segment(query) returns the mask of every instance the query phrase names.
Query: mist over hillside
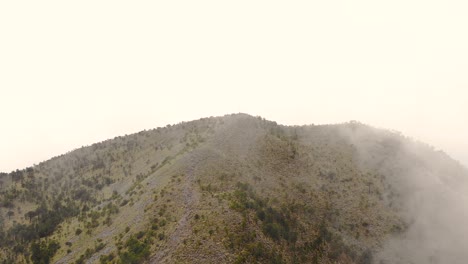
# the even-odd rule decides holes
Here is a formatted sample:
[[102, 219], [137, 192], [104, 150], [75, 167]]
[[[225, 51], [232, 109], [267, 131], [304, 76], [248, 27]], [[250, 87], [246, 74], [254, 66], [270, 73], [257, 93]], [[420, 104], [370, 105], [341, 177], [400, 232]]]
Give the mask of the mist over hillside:
[[467, 263], [468, 211], [467, 207], [468, 170], [444, 153], [395, 132], [375, 128], [356, 122], [332, 125], [283, 126], [263, 118], [242, 114], [233, 114], [171, 125], [109, 140], [78, 149], [28, 168], [0, 174], [0, 263], [383, 263]]

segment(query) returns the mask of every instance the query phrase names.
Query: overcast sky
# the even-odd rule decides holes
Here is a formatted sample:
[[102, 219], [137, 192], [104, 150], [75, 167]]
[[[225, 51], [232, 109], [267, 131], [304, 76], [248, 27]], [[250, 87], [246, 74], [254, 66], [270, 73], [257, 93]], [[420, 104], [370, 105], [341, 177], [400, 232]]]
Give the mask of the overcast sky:
[[334, 123], [355, 120], [378, 127], [396, 130], [443, 150], [468, 166], [468, 5], [466, 1], [413, 1], [170, 1], [18, 1], [0, 1], [0, 172], [26, 167], [79, 147], [118, 136], [182, 121], [237, 112], [259, 115], [282, 124], [313, 124]]

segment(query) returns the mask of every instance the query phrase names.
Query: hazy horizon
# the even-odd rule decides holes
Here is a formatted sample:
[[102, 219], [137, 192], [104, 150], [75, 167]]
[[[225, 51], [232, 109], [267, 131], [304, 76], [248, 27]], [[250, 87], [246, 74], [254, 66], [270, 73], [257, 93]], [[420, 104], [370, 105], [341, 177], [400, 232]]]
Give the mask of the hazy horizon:
[[[85, 138], [80, 138], [75, 142], [68, 142], [65, 144], [58, 147], [55, 153], [52, 151], [47, 151], [41, 152], [42, 154], [23, 160], [17, 162], [18, 166], [8, 169], [0, 170], [0, 172], [9, 172], [16, 169], [23, 169], [30, 166], [35, 165], [54, 157], [61, 155], [79, 148], [87, 146], [120, 136], [123, 136], [140, 132], [140, 131], [153, 129], [159, 127], [163, 127], [167, 125], [174, 125], [181, 122], [185, 122], [200, 119], [198, 118], [211, 117], [209, 116], [199, 116], [201, 117], [184, 120], [175, 121], [163, 124], [158, 124], [157, 126], [144, 128], [137, 128], [137, 130], [132, 131], [130, 130], [118, 132], [113, 132], [117, 134], [112, 134], [112, 132], [106, 134], [98, 132], [98, 136], [96, 136], [96, 140], [87, 142]], [[340, 122], [328, 123], [316, 123], [312, 122], [306, 123], [294, 123], [282, 122], [278, 120], [267, 118], [272, 121], [275, 121], [283, 125], [308, 125], [312, 124], [316, 125], [337, 124], [352, 121], [356, 121], [379, 128], [397, 132], [401, 132], [400, 130], [391, 128], [378, 126], [357, 120], [345, 120]], [[458, 161], [466, 167], [468, 167], [468, 160], [460, 160], [456, 158], [456, 152], [454, 155], [446, 150], [410, 135], [403, 133], [403, 135], [433, 146], [435, 149], [444, 151], [453, 158]], [[254, 116], [258, 116], [258, 115], [250, 113], [244, 113]], [[28, 153], [19, 153], [27, 156]], [[97, 139], [99, 135], [103, 139]], [[233, 113], [225, 113], [228, 114], [235, 114]], [[64, 148], [69, 147], [68, 150]], [[462, 152], [462, 158], [464, 157]]]
[[267, 1], [224, 3], [214, 1], [153, 3], [149, 2], [132, 3], [105, 1], [55, 2], [14, 1], [0, 3], [0, 29], [2, 36], [0, 55], [0, 121], [0, 171], [6, 172], [32, 165], [74, 149], [115, 137], [157, 127], [200, 118], [241, 112], [259, 116], [287, 125], [340, 123], [355, 120], [377, 127], [395, 130], [442, 150], [468, 167], [468, 106], [465, 101], [468, 96], [468, 38], [466, 34], [468, 4], [462, 1], [395, 1], [383, 3], [368, 1], [311, 3], [306, 1], [288, 3]]

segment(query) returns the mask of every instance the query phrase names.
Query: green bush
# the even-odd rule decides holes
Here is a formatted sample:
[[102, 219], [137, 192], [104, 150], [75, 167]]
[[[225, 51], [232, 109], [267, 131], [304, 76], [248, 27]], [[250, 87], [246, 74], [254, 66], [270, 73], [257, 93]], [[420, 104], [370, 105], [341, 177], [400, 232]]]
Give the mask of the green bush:
[[126, 243], [125, 245], [127, 249], [128, 250], [119, 254], [121, 262], [124, 263], [133, 264], [137, 264], [142, 263], [149, 257], [150, 253], [150, 245], [144, 242], [139, 241], [138, 239], [132, 236]]
[[46, 264], [50, 263], [51, 258], [53, 257], [60, 247], [59, 243], [53, 240], [52, 240], [48, 242], [43, 241], [41, 242], [35, 242], [31, 244], [31, 259], [32, 263], [37, 264]]

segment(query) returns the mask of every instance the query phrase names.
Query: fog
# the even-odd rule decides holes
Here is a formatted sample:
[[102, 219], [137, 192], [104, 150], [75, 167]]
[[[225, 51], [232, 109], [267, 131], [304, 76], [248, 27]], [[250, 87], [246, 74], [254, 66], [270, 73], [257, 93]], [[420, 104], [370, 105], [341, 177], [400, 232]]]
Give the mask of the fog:
[[356, 120], [379, 127], [397, 130], [441, 149], [468, 165], [468, 141], [467, 106], [468, 38], [466, 32], [468, 5], [463, 1], [394, 1], [390, 2], [358, 1], [311, 2], [239, 1], [228, 3], [213, 1], [141, 2], [137, 4], [118, 1], [85, 1], [73, 3], [53, 1], [1, 1], [0, 6], [0, 30], [2, 37], [0, 44], [0, 172], [28, 166], [76, 148], [113, 137], [182, 121], [240, 112], [263, 116], [283, 124], [324, 124]]
[[395, 129], [446, 151], [468, 165], [467, 143], [468, 125], [464, 119], [468, 111], [464, 101], [467, 96], [468, 42], [465, 32], [467, 4], [462, 1], [394, 1], [385, 4], [368, 1], [312, 3], [304, 0], [292, 4], [268, 1], [225, 3], [213, 1], [165, 3], [143, 2], [138, 4], [110, 1], [82, 1], [78, 3], [21, 1], [0, 2], [0, 28], [3, 37], [0, 46], [1, 93], [0, 170], [5, 171], [27, 166], [78, 147], [119, 135], [201, 117], [238, 112], [260, 115], [284, 124], [332, 123], [357, 120], [380, 127]]
[[[466, 224], [468, 220], [468, 196], [467, 184], [468, 174], [466, 170], [462, 173], [455, 165], [448, 162], [441, 162], [439, 157], [429, 157], [425, 154], [421, 157], [428, 158], [421, 163], [408, 164], [408, 172], [399, 175], [401, 183], [407, 187], [407, 192], [402, 195], [401, 202], [406, 213], [405, 217], [409, 224], [408, 228], [405, 233], [390, 240], [381, 254], [381, 259], [403, 259], [402, 264], [409, 260], [413, 263], [466, 263], [468, 259], [466, 248], [468, 244], [468, 228]], [[408, 151], [416, 155], [420, 155], [417, 149], [406, 149], [402, 151]], [[398, 184], [395, 188], [401, 188]], [[387, 261], [388, 264], [394, 261]]]
[[[468, 105], [465, 100], [468, 96], [468, 38], [466, 32], [468, 5], [465, 1], [410, 1], [385, 2], [365, 1], [288, 2], [262, 1], [237, 1], [230, 3], [215, 1], [185, 1], [128, 3], [117, 1], [81, 1], [74, 3], [59, 1], [1, 1], [0, 6], [0, 125], [0, 171], [9, 171], [31, 165], [79, 147], [117, 136], [199, 118], [241, 112], [262, 116], [270, 120], [289, 125], [339, 123], [355, 119], [377, 127], [400, 131], [408, 137], [430, 144], [468, 167]], [[377, 167], [384, 173], [398, 168], [401, 172], [388, 179], [400, 194], [398, 198], [408, 226], [405, 233], [387, 239], [375, 261], [390, 263], [399, 257], [403, 263], [467, 263], [468, 226], [466, 171], [442, 154], [408, 140], [396, 145], [392, 155], [398, 162]], [[360, 148], [362, 161], [370, 153], [375, 153], [377, 146], [363, 144], [361, 139], [352, 138]], [[415, 153], [424, 159], [414, 159]]]
[[468, 244], [468, 207], [468, 170], [441, 151], [435, 151], [431, 146], [388, 131], [365, 128], [352, 129], [343, 129], [342, 134], [358, 149], [357, 156], [361, 169], [375, 171], [385, 176], [385, 180], [391, 187], [383, 196], [405, 223], [406, 227], [402, 232], [393, 234], [385, 238], [383, 244], [375, 252], [374, 263], [466, 263], [468, 259], [466, 248]]

